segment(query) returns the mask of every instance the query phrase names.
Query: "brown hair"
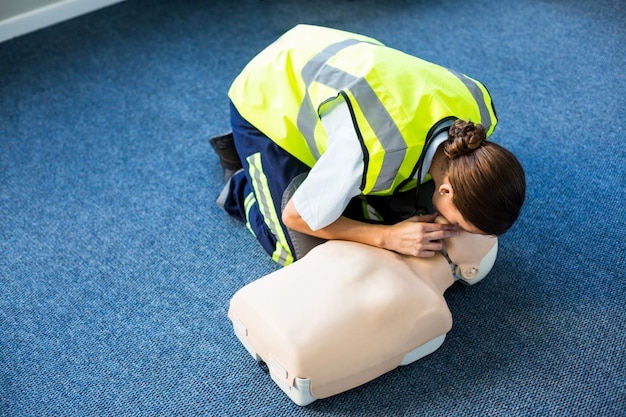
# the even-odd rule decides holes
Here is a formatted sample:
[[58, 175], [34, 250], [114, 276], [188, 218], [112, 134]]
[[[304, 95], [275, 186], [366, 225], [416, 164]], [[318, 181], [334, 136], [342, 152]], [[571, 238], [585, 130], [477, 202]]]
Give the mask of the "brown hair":
[[509, 151], [497, 144], [486, 140], [486, 132], [483, 125], [457, 119], [450, 128], [448, 140], [444, 142], [443, 149], [448, 161], [447, 175], [454, 190], [454, 196], [452, 202], [466, 220], [485, 233], [498, 236], [504, 233], [511, 227], [518, 217], [524, 202], [526, 185], [524, 170], [515, 156]]

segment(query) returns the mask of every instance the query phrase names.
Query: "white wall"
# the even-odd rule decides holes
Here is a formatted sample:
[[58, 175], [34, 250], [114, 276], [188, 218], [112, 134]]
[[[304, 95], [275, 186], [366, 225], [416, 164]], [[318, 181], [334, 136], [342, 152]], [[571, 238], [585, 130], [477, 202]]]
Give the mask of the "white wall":
[[124, 0], [0, 0], [0, 42], [25, 34], [104, 7]]

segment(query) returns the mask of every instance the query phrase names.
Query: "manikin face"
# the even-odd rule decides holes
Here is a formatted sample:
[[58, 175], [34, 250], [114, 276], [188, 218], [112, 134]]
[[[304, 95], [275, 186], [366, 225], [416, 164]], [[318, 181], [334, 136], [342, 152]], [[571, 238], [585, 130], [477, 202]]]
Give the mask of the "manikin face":
[[433, 205], [439, 214], [445, 218], [449, 223], [455, 225], [460, 230], [475, 234], [485, 234], [464, 218], [452, 202], [454, 191], [446, 176], [440, 186], [436, 188], [432, 198]]

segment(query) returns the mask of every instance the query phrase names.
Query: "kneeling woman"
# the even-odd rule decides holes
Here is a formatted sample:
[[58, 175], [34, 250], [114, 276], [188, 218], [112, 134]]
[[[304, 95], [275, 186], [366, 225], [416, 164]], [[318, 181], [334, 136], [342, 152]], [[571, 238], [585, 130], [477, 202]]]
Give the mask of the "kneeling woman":
[[[231, 176], [217, 202], [231, 215], [243, 221], [277, 263], [287, 265], [305, 254], [310, 245], [331, 239], [355, 241], [413, 256], [428, 257], [442, 249], [442, 239], [452, 236], [460, 229], [474, 233], [500, 235], [507, 231], [519, 216], [525, 194], [524, 171], [514, 155], [499, 145], [486, 141], [498, 122], [489, 93], [481, 83], [469, 77], [390, 48], [369, 37], [321, 27], [298, 25], [255, 57], [235, 80], [230, 89], [232, 134], [214, 138], [211, 142], [225, 169], [236, 172]], [[418, 185], [433, 180], [432, 208], [451, 223], [447, 225], [434, 223], [435, 213], [425, 214], [417, 209]], [[407, 208], [406, 195], [415, 196]]]

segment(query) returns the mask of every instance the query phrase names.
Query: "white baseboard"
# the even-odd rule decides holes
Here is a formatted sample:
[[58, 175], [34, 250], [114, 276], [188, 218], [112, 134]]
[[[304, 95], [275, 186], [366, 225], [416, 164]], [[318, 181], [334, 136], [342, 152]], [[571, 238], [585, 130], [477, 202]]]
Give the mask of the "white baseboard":
[[0, 21], [0, 42], [2, 42], [21, 35], [38, 30], [52, 25], [107, 6], [124, 1], [122, 0], [62, 0], [52, 4], [34, 9]]

